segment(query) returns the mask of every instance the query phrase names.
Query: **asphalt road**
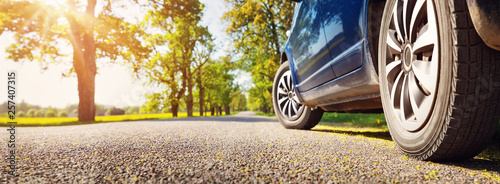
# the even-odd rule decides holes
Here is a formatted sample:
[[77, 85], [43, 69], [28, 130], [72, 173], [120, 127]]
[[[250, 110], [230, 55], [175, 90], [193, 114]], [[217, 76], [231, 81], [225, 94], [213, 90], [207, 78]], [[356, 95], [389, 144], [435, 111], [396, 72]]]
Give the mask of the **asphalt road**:
[[[459, 163], [436, 163], [420, 161], [403, 156], [395, 147], [394, 142], [369, 134], [336, 133], [321, 131], [312, 131], [289, 130], [282, 128], [275, 118], [257, 116], [251, 112], [244, 112], [237, 115], [224, 117], [191, 118], [151, 121], [140, 121], [120, 122], [73, 126], [49, 127], [16, 127], [17, 165], [16, 176], [8, 175], [7, 159], [1, 163], [1, 182], [19, 182], [38, 183], [67, 182], [100, 183], [107, 181], [114, 183], [148, 182], [157, 183], [282, 183], [396, 182], [420, 183], [424, 182], [477, 183], [500, 183], [500, 161], [477, 158]], [[9, 157], [7, 144], [1, 144], [5, 147], [0, 149], [3, 157]], [[7, 140], [10, 134], [6, 131], [0, 134], [3, 140]]]

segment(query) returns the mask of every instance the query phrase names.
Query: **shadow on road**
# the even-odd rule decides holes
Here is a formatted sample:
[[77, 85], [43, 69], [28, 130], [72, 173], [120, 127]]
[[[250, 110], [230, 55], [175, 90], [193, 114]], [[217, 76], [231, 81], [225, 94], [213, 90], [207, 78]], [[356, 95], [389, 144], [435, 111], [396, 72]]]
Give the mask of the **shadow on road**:
[[498, 143], [492, 143], [482, 152], [477, 156], [472, 159], [460, 162], [449, 162], [443, 163], [441, 164], [457, 166], [469, 169], [481, 171], [485, 170], [497, 172], [500, 172], [500, 144]]
[[392, 140], [391, 136], [389, 132], [362, 132], [356, 131], [338, 130], [320, 129], [314, 129], [310, 131], [313, 131], [322, 132], [337, 133], [351, 135], [358, 135], [366, 137], [375, 138], [392, 141]]
[[466, 161], [458, 162], [452, 162], [442, 163], [440, 164], [455, 166], [462, 167], [468, 169], [480, 171], [484, 171], [485, 170], [489, 171], [500, 172], [500, 161], [487, 160], [482, 158], [475, 157], [475, 158]]

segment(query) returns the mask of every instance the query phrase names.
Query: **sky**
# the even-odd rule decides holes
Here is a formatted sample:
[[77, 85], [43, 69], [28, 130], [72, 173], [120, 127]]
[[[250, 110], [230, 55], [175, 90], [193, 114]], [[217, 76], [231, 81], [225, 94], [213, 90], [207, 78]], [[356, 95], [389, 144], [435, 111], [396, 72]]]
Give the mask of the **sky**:
[[[78, 104], [77, 77], [63, 77], [62, 75], [68, 68], [67, 64], [49, 64], [48, 69], [42, 72], [40, 64], [36, 61], [32, 62], [28, 61], [20, 62], [16, 62], [6, 59], [5, 49], [14, 42], [13, 34], [5, 32], [0, 37], [0, 79], [0, 84], [5, 84], [2, 91], [0, 89], [0, 103], [7, 101], [7, 72], [16, 71], [17, 77], [16, 101], [19, 102], [23, 101], [30, 104], [39, 105], [43, 107], [52, 107], [63, 108], [71, 104]], [[95, 93], [95, 103], [119, 107], [134, 106], [140, 106], [146, 102], [144, 95], [152, 90], [144, 86], [145, 79], [136, 79], [133, 75], [130, 68], [117, 64], [101, 64], [96, 76]], [[217, 53], [213, 54], [217, 57], [224, 54], [223, 50], [228, 48], [229, 39], [225, 32], [226, 28], [221, 18], [228, 9], [222, 0], [200, 0], [200, 2], [205, 4], [204, 15], [202, 24], [207, 26], [214, 37], [216, 43], [219, 48]], [[251, 83], [249, 73], [237, 73], [236, 82], [242, 84], [246, 84]]]

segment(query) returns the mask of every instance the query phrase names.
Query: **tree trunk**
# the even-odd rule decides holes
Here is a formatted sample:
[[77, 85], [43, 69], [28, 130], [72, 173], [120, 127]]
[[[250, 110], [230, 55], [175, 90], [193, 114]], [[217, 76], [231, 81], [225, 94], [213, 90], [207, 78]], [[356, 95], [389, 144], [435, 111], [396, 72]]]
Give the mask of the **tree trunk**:
[[171, 102], [171, 106], [172, 116], [174, 117], [178, 117], [178, 108], [179, 104], [175, 102], [173, 102], [172, 104]]
[[215, 110], [215, 108], [213, 107], [210, 108], [211, 114], [211, 116], [214, 116]]
[[[70, 33], [74, 39], [71, 42], [73, 49], [73, 66], [77, 75], [78, 83], [79, 100], [78, 111], [78, 115], [79, 121], [95, 121], [95, 114], [96, 110], [94, 97], [95, 97], [96, 56], [96, 50], [94, 36], [94, 24], [95, 20], [94, 15], [94, 11], [96, 4], [96, 0], [88, 0], [86, 10], [87, 20], [86, 18], [85, 26], [81, 26], [77, 19], [73, 16], [68, 18], [70, 25]], [[75, 9], [75, 2], [70, 0], [70, 6]]]
[[230, 107], [229, 106], [225, 106], [224, 109], [225, 109], [225, 113], [226, 115], [230, 115]]
[[83, 72], [77, 72], [78, 84], [79, 97], [78, 112], [78, 120], [82, 122], [91, 121], [95, 121], [95, 103], [94, 99], [95, 93], [95, 75], [83, 74], [81, 73]]
[[218, 111], [218, 115], [222, 115], [222, 106], [218, 106], [217, 111]]
[[188, 91], [186, 103], [187, 112], [187, 116], [189, 117], [193, 117], [193, 103], [194, 105], [193, 98], [193, 88], [192, 75], [190, 69], [188, 69], [187, 72], [188, 72], [187, 77], [187, 91]]
[[197, 80], [196, 80], [199, 92], [199, 108], [200, 116], [203, 116], [204, 110], [204, 88], [202, 87], [201, 72], [201, 70], [198, 75]]

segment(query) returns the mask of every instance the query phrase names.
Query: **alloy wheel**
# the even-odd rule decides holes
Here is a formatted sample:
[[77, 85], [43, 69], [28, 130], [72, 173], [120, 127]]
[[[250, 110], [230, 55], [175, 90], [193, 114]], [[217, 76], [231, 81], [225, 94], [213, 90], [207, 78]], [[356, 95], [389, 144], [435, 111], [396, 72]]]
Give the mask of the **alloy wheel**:
[[277, 100], [277, 104], [280, 112], [283, 116], [284, 117], [289, 120], [294, 120], [298, 118], [304, 110], [304, 106], [299, 103], [296, 95], [291, 76], [291, 72], [288, 70], [283, 74], [279, 80], [279, 82], [277, 88], [276, 98]]
[[439, 73], [439, 43], [437, 22], [436, 18], [435, 7], [432, 0], [422, 0], [412, 1], [407, 0], [403, 1], [397, 1], [393, 9], [386, 42], [387, 50], [386, 71], [387, 87], [389, 90], [390, 102], [392, 109], [398, 118], [401, 126], [405, 129], [410, 132], [418, 131], [426, 125], [431, 114], [436, 96]]

